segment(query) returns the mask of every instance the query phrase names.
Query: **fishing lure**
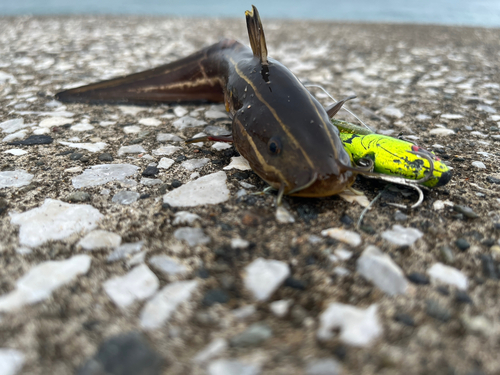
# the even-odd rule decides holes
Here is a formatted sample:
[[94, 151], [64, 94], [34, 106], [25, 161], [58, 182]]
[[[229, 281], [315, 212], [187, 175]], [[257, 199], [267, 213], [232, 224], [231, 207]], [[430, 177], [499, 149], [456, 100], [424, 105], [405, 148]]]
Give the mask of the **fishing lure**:
[[[233, 142], [236, 149], [249, 163], [254, 172], [278, 191], [277, 205], [284, 194], [305, 197], [323, 197], [336, 194], [350, 187], [358, 174], [396, 179], [396, 177], [380, 175], [370, 171], [371, 165], [352, 167], [350, 154], [345, 150], [340, 139], [338, 129], [330, 123], [330, 119], [341, 108], [345, 101], [338, 102], [326, 111], [297, 78], [281, 63], [269, 57], [263, 28], [257, 9], [252, 5], [252, 10], [245, 13], [251, 49], [234, 40], [224, 40], [177, 61], [146, 71], [68, 90], [58, 93], [55, 97], [64, 102], [148, 104], [152, 103], [193, 102], [223, 102], [232, 119], [232, 135], [207, 137], [199, 140], [205, 140]], [[428, 160], [431, 167], [433, 162], [428, 155], [418, 151], [410, 151]], [[431, 177], [432, 172], [422, 179], [413, 181], [406, 184], [416, 184]]]
[[345, 148], [351, 155], [353, 162], [357, 163], [360, 159], [367, 158], [372, 159], [375, 172], [395, 176], [400, 176], [409, 179], [415, 180], [423, 178], [430, 171], [430, 164], [428, 160], [417, 157], [413, 152], [418, 151], [422, 153], [426, 153], [433, 163], [433, 177], [421, 184], [427, 187], [433, 188], [442, 186], [449, 182], [452, 176], [451, 170], [435, 154], [407, 141], [383, 135], [377, 134], [365, 128], [344, 121], [332, 119], [332, 124], [338, 128], [340, 132], [340, 137]]

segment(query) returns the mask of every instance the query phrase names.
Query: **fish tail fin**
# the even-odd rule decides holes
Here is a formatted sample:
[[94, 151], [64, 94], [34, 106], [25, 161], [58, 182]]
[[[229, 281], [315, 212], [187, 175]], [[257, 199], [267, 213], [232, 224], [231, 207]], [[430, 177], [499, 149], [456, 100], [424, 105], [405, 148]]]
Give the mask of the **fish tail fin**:
[[268, 56], [267, 47], [266, 43], [265, 36], [262, 24], [258, 11], [256, 7], [252, 5], [252, 11], [246, 11], [245, 13], [249, 38], [252, 50], [254, 55], [259, 58], [262, 65], [268, 65]]
[[224, 97], [220, 69], [220, 62], [218, 56], [225, 49], [238, 48], [242, 45], [233, 40], [223, 40], [218, 43], [177, 61], [152, 69], [137, 73], [91, 84], [60, 92], [56, 94], [56, 98], [63, 102], [76, 102], [98, 104], [108, 103], [117, 104], [142, 104], [184, 102], [224, 102]]

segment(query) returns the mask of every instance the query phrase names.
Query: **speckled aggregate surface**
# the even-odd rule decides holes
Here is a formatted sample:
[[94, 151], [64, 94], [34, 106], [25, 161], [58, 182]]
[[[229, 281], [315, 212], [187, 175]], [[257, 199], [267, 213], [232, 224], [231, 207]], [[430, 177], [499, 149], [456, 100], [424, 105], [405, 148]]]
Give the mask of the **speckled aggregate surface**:
[[[334, 96], [358, 95], [348, 106], [375, 128], [406, 137], [435, 152], [454, 169], [451, 183], [428, 193], [421, 208], [401, 212], [386, 203], [410, 203], [417, 198], [404, 189], [390, 189], [366, 216], [364, 232], [354, 225], [363, 208], [336, 197], [320, 199], [284, 198], [285, 206], [295, 222], [282, 225], [275, 220], [274, 195], [251, 195], [267, 185], [249, 170], [224, 169], [237, 154], [233, 149], [207, 144], [185, 145], [178, 140], [230, 129], [230, 119], [222, 117], [220, 104], [144, 107], [65, 105], [54, 101], [54, 94], [62, 89], [147, 69], [177, 59], [224, 37], [247, 41], [244, 20], [201, 20], [123, 17], [26, 17], [1, 19], [0, 28], [0, 178], [0, 269], [0, 357], [6, 369], [25, 374], [66, 374], [89, 370], [88, 361], [102, 344], [123, 340], [144, 349], [144, 365], [156, 374], [338, 374], [500, 374], [500, 246], [499, 159], [500, 131], [500, 30], [427, 26], [347, 24], [271, 21], [262, 14], [270, 55], [284, 63], [302, 80], [323, 85]], [[78, 271], [48, 283], [55, 289], [15, 310], [3, 304], [36, 266], [37, 276], [46, 269], [62, 271], [66, 260], [90, 259], [90, 266], [74, 265]], [[20, 227], [12, 217], [43, 206], [47, 198], [73, 214], [63, 235], [43, 233], [67, 222], [40, 223], [39, 242], [21, 241]], [[376, 255], [381, 270], [408, 279], [407, 287], [383, 289], [387, 279], [364, 275], [358, 259], [370, 244], [389, 256]], [[216, 174], [212, 204], [175, 205], [171, 197], [205, 176]], [[271, 291], [269, 298], [255, 298], [255, 285], [248, 287], [248, 266], [272, 261], [282, 273], [269, 272]], [[98, 165], [130, 164], [119, 177], [76, 188], [74, 183]], [[384, 234], [396, 224], [424, 234], [406, 246], [397, 246]], [[358, 232], [363, 243], [347, 243], [320, 234], [331, 227]], [[359, 178], [354, 186], [372, 200], [386, 184]], [[85, 206], [97, 222], [79, 222], [78, 210], [72, 205]], [[90, 230], [98, 230], [85, 247], [79, 242]], [[144, 289], [130, 281], [129, 275], [140, 274]], [[27, 177], [22, 184], [13, 183], [12, 172]], [[41, 145], [8, 144], [30, 138]], [[325, 105], [330, 102], [318, 89], [311, 89]], [[167, 256], [163, 268], [150, 257]], [[109, 297], [118, 288], [120, 307]], [[453, 205], [469, 206], [478, 217], [473, 219], [469, 211]], [[319, 327], [340, 327], [320, 334]], [[57, 207], [46, 218], [62, 215]], [[344, 111], [337, 117], [353, 121]], [[119, 244], [117, 254], [107, 260]]]

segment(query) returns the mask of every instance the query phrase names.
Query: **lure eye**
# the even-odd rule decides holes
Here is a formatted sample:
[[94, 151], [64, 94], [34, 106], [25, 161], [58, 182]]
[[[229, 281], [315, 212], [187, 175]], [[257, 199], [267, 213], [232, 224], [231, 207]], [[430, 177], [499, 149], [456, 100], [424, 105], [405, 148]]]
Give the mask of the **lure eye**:
[[274, 137], [270, 139], [268, 143], [268, 150], [270, 154], [274, 155], [278, 155], [281, 151], [281, 143], [279, 139], [280, 138]]

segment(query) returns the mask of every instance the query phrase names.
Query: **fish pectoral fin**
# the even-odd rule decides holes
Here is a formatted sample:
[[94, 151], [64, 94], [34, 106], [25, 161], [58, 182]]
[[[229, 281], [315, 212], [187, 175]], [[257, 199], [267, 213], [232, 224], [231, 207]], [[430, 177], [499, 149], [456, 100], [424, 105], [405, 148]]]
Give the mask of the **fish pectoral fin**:
[[262, 65], [268, 65], [268, 55], [267, 48], [264, 31], [262, 25], [258, 11], [256, 7], [252, 5], [252, 11], [246, 11], [245, 13], [249, 38], [252, 50], [254, 55], [259, 58]]
[[218, 135], [216, 136], [208, 136], [192, 138], [185, 141], [186, 144], [200, 142], [212, 141], [215, 142], [225, 142], [232, 143], [233, 141], [233, 136], [231, 135]]
[[325, 109], [329, 117], [330, 118], [334, 117], [337, 113], [347, 101], [353, 99], [357, 97], [354, 95], [345, 98], [333, 104], [326, 108]]

